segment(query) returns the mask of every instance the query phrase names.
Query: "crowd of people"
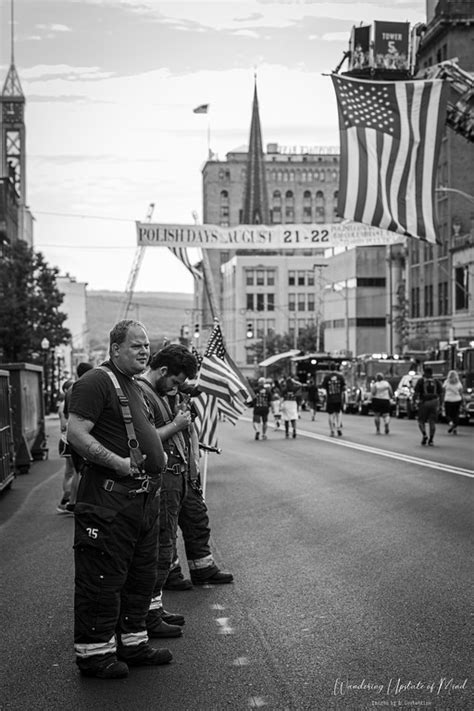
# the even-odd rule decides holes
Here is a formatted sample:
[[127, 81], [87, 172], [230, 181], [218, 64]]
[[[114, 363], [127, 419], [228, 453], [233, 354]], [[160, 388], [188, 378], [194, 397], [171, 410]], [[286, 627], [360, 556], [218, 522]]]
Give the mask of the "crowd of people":
[[[283, 420], [285, 436], [290, 437], [290, 426], [293, 439], [297, 437], [297, 423], [303, 408], [309, 410], [313, 422], [320, 405], [319, 388], [324, 391], [325, 409], [327, 413], [330, 437], [343, 436], [343, 415], [346, 384], [343, 376], [337, 369], [337, 364], [331, 363], [329, 372], [325, 374], [318, 388], [314, 377], [309, 376], [305, 383], [291, 376], [278, 379], [259, 378], [255, 388], [255, 397], [250, 404], [253, 409], [253, 427], [256, 440], [267, 439], [268, 419], [273, 413], [275, 429], [279, 429]], [[417, 419], [419, 429], [422, 435], [421, 445], [433, 446], [437, 423], [443, 404], [448, 426], [448, 433], [456, 436], [463, 393], [463, 386], [456, 370], [449, 371], [443, 383], [434, 378], [431, 366], [426, 366], [414, 389], [414, 399], [418, 414]], [[386, 435], [390, 434], [390, 422], [394, 404], [394, 394], [392, 386], [383, 373], [379, 372], [370, 387], [371, 399], [371, 408], [374, 415], [375, 433], [379, 436], [383, 430]]]
[[[199, 444], [189, 383], [197, 376], [198, 360], [185, 346], [171, 343], [152, 355], [145, 326], [136, 320], [122, 320], [109, 333], [109, 359], [98, 367], [80, 362], [75, 379], [63, 383], [64, 397], [59, 411], [61, 432], [59, 452], [66, 459], [58, 512], [74, 514], [74, 647], [77, 666], [84, 676], [112, 679], [126, 677], [131, 666], [155, 666], [169, 663], [173, 659], [170, 649], [152, 647], [150, 639], [179, 637], [183, 635], [184, 615], [164, 609], [163, 590], [188, 590], [196, 586], [233, 583], [233, 574], [220, 570], [211, 551], [209, 513], [201, 490]], [[269, 417], [272, 413], [275, 428], [283, 431], [286, 438], [296, 438], [305, 390], [312, 421], [320, 405], [318, 387], [312, 377], [306, 384], [289, 375], [278, 380], [259, 379], [255, 387], [252, 422], [256, 440], [266, 440]], [[440, 403], [443, 399], [450, 433], [456, 434], [463, 387], [455, 371], [451, 371], [443, 385], [434, 379], [428, 367], [414, 389], [419, 402], [418, 422], [424, 444], [433, 445]], [[345, 381], [334, 363], [319, 386], [324, 390], [330, 437], [342, 436]], [[372, 404], [377, 435], [383, 421], [385, 435], [389, 433], [391, 386], [380, 372], [372, 385]], [[184, 576], [177, 553], [178, 528], [182, 532], [190, 578]]]

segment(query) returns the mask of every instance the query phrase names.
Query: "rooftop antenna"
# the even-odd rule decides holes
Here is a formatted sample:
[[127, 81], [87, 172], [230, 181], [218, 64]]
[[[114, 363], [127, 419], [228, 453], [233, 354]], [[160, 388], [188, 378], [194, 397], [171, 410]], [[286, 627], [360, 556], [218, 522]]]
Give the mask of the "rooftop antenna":
[[15, 64], [14, 63], [14, 0], [11, 0], [11, 54], [11, 65]]

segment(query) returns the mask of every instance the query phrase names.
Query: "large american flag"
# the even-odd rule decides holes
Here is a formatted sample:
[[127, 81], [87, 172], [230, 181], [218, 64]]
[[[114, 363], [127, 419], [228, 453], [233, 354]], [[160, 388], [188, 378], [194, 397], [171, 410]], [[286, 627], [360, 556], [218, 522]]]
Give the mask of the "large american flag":
[[244, 402], [252, 399], [253, 393], [246, 379], [226, 351], [220, 325], [216, 323], [209, 339], [198, 373], [196, 385], [202, 392], [206, 392], [231, 403], [236, 398]]
[[437, 234], [435, 206], [435, 182], [441, 137], [445, 119], [448, 87], [442, 80], [421, 81], [370, 81], [348, 78], [333, 73], [332, 78], [338, 103], [341, 152], [340, 181], [338, 200], [338, 213], [344, 218], [403, 234], [420, 238], [435, 243]]
[[195, 266], [191, 262], [188, 252], [187, 248], [175, 247], [169, 247], [169, 249], [184, 265], [192, 275], [196, 279], [203, 279], [203, 273]]

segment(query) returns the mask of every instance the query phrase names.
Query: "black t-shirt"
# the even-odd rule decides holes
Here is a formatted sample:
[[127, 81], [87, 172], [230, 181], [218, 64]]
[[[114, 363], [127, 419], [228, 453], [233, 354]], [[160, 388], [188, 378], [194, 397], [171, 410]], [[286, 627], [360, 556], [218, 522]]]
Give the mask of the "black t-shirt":
[[345, 381], [343, 376], [336, 372], [327, 375], [323, 379], [321, 387], [327, 391], [327, 401], [331, 403], [340, 403], [342, 400], [342, 395], [345, 388]]
[[[109, 375], [99, 367], [86, 372], [73, 386], [69, 406], [69, 414], [74, 414], [95, 423], [91, 431], [92, 436], [106, 448], [124, 458], [130, 456], [122, 411], [115, 388]], [[134, 379], [121, 373], [108, 360], [107, 365], [111, 367], [117, 378], [124, 394], [128, 400], [135, 432], [142, 454], [146, 455], [144, 467], [147, 473], [154, 475], [164, 466], [163, 448], [140, 387]]]

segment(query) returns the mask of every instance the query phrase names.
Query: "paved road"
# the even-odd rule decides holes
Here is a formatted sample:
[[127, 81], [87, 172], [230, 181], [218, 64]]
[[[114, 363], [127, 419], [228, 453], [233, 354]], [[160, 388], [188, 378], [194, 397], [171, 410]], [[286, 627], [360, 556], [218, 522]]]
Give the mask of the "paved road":
[[[55, 515], [63, 462], [54, 457], [33, 465], [29, 474], [18, 478], [0, 500], [0, 558], [2, 562], [0, 711], [110, 710], [216, 711], [256, 708], [318, 711], [416, 707], [439, 711], [460, 711], [474, 708], [468, 652], [472, 581], [468, 562], [472, 557], [472, 428], [462, 428], [456, 440], [440, 425], [435, 448], [422, 448], [413, 422], [393, 421], [391, 435], [375, 437], [370, 417], [346, 416], [342, 439], [327, 438], [326, 416], [320, 413], [314, 423], [303, 413], [297, 439], [286, 440], [280, 432], [270, 432], [267, 442], [254, 442], [249, 421], [220, 425], [222, 454], [209, 457], [207, 499], [211, 512], [214, 550], [221, 567], [233, 570], [235, 585], [167, 594], [166, 608], [186, 614], [185, 637], [167, 641], [176, 658], [167, 668], [133, 670], [128, 679], [108, 682], [80, 678], [72, 656], [72, 518]], [[48, 423], [52, 455], [58, 426], [54, 419]]]

